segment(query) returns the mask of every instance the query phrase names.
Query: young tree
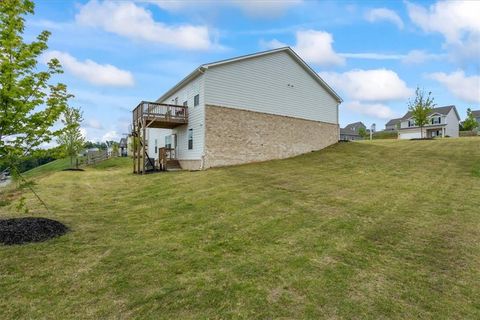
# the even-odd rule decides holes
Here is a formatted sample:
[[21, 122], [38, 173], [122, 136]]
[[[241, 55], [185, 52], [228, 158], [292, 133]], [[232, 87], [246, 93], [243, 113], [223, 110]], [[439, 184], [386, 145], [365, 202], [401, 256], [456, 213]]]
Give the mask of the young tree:
[[359, 129], [359, 134], [362, 138], [366, 138], [368, 135], [367, 130], [365, 128], [361, 127]]
[[67, 107], [64, 112], [61, 120], [65, 127], [64, 127], [63, 131], [58, 138], [57, 141], [61, 146], [64, 155], [70, 157], [70, 164], [73, 168], [74, 160], [85, 144], [85, 140], [80, 130], [80, 126], [82, 121], [83, 121], [82, 112], [79, 108]]
[[68, 99], [73, 96], [68, 94], [66, 86], [62, 83], [52, 84], [48, 83], [52, 76], [63, 72], [58, 59], [53, 59], [48, 62], [44, 71], [38, 71], [37, 62], [38, 57], [47, 49], [47, 42], [50, 35], [48, 31], [41, 32], [37, 37], [36, 41], [25, 43], [22, 36], [25, 26], [25, 15], [34, 13], [34, 3], [30, 0], [1, 0], [0, 5], [0, 142], [0, 159], [10, 167], [14, 167], [24, 157], [31, 151], [43, 143], [48, 142], [61, 131], [52, 129], [53, 125], [67, 106]]
[[431, 111], [435, 106], [434, 99], [431, 95], [430, 91], [427, 96], [424, 91], [417, 87], [415, 93], [415, 98], [413, 101], [409, 101], [408, 108], [412, 115], [413, 120], [414, 120], [416, 125], [420, 127], [421, 134], [421, 138], [423, 138], [423, 128], [429, 121], [429, 115]]
[[473, 130], [478, 127], [479, 124], [478, 123], [473, 115], [473, 114], [470, 108], [468, 108], [467, 111], [467, 117], [463, 123], [462, 124], [462, 130], [466, 131], [470, 131]]

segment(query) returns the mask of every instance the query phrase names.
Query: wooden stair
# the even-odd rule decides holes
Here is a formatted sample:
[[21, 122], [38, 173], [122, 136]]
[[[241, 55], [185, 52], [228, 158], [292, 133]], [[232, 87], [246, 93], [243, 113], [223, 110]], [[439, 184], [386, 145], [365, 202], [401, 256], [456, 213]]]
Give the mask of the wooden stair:
[[166, 165], [166, 170], [169, 171], [177, 171], [182, 170], [180, 164], [178, 160], [167, 160]]

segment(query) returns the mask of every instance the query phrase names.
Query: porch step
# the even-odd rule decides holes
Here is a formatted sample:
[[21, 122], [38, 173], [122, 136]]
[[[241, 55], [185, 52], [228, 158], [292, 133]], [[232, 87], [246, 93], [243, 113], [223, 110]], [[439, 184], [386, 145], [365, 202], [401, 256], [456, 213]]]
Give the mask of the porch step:
[[166, 167], [167, 171], [176, 171], [181, 170], [181, 167], [178, 160], [168, 160], [166, 164]]

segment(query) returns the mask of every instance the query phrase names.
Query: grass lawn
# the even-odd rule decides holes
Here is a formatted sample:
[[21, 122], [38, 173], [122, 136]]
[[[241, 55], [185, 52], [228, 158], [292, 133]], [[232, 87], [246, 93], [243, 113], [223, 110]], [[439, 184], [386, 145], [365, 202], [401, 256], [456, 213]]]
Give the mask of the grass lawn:
[[[38, 177], [36, 189], [51, 207], [51, 214], [47, 214], [28, 191], [24, 190], [33, 215], [58, 219], [73, 229], [69, 234], [47, 242], [20, 246], [0, 246], [0, 319], [138, 318], [142, 319], [271, 318], [386, 318], [479, 319], [480, 313], [480, 137], [427, 141], [407, 141], [385, 140], [338, 144], [321, 151], [290, 159], [196, 172], [177, 172], [139, 176], [132, 175], [130, 159], [115, 159], [82, 172], [56, 172]], [[19, 216], [12, 205], [0, 207], [0, 218]]]
[[61, 159], [58, 159], [37, 167], [22, 174], [23, 175], [28, 178], [37, 178], [46, 174], [63, 170], [71, 167], [70, 162], [70, 158], [65, 158]]

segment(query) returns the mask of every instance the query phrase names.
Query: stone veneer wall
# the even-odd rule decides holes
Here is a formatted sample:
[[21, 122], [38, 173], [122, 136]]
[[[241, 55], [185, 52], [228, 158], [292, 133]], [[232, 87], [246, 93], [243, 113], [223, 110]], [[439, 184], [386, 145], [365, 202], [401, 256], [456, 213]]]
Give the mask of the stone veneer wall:
[[200, 170], [203, 168], [201, 167], [202, 161], [200, 160], [179, 160], [180, 167], [184, 170]]
[[205, 147], [204, 168], [214, 167], [285, 158], [316, 150], [320, 150], [339, 141], [339, 128], [338, 124], [327, 123], [269, 114], [218, 106], [206, 105], [205, 116]]

